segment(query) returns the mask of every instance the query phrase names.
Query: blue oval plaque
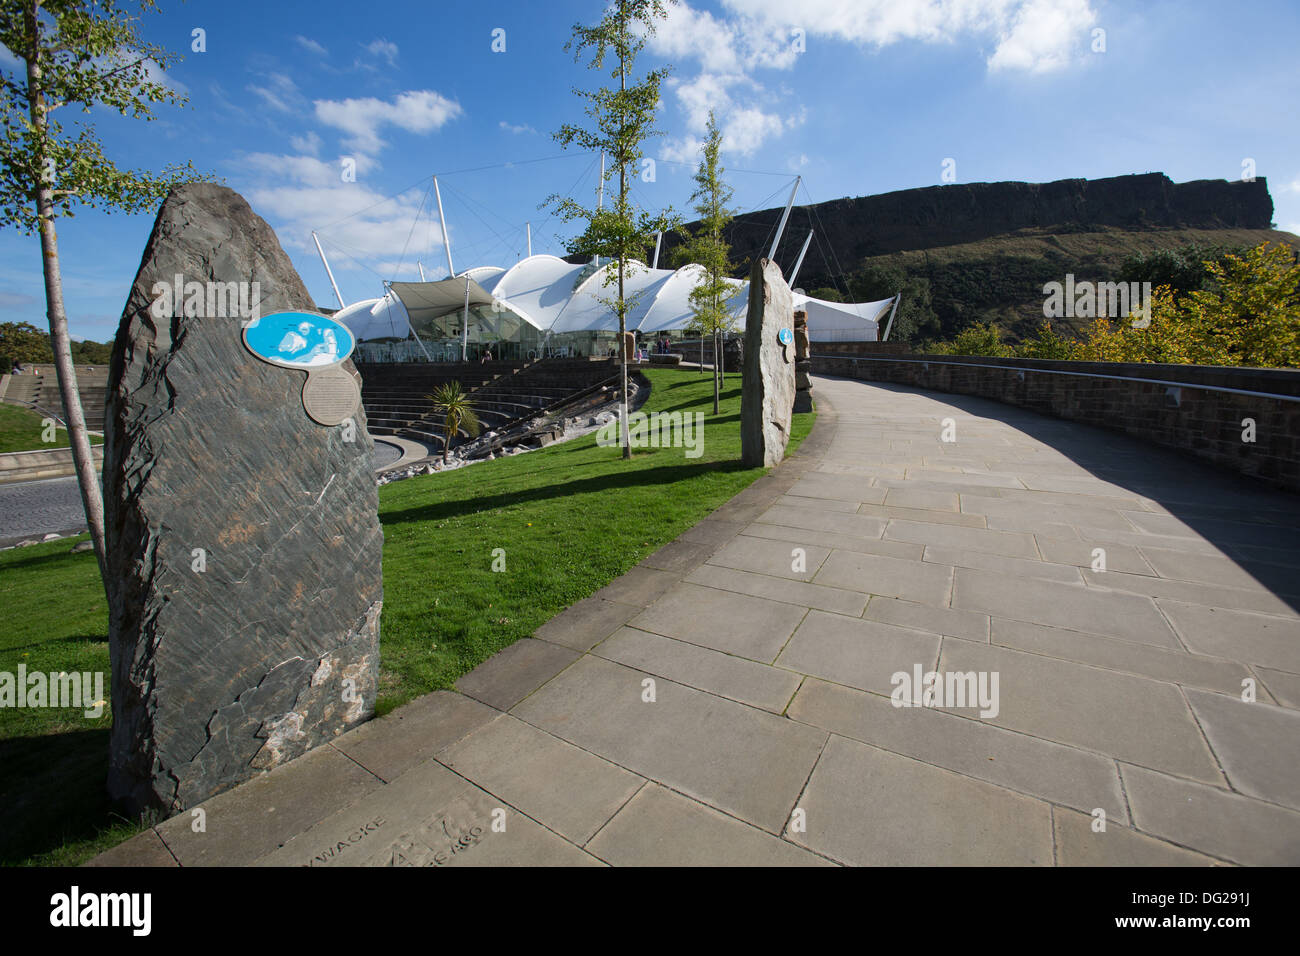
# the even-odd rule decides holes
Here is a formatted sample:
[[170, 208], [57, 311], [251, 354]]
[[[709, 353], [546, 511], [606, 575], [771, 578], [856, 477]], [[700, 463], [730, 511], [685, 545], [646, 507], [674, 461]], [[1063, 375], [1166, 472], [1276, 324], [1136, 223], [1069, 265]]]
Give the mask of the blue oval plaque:
[[778, 333], [778, 341], [783, 345], [789, 345], [793, 339], [792, 331], [787, 328], [781, 328]]
[[243, 331], [243, 341], [251, 352], [268, 363], [286, 368], [308, 370], [337, 365], [349, 357], [355, 346], [354, 336], [346, 326], [322, 315], [305, 312], [282, 312], [263, 316], [249, 322]]

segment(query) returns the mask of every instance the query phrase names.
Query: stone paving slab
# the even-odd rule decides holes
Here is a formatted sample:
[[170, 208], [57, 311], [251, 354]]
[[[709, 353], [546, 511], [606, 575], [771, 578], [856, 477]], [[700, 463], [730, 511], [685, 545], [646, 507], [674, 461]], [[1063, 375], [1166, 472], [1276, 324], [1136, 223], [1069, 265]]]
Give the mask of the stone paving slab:
[[1184, 693], [1213, 750], [1218, 756], [1230, 785], [1239, 792], [1300, 811], [1300, 713], [1261, 702], [1243, 702], [1239, 696], [1227, 696], [1189, 688]]
[[832, 552], [814, 578], [815, 583], [942, 607], [948, 606], [953, 576], [953, 568], [936, 564], [886, 556], [836, 550]]
[[1200, 687], [1227, 693], [1239, 693], [1243, 686], [1241, 682], [1251, 676], [1250, 669], [1235, 661], [1187, 653], [1180, 649], [1169, 649], [1114, 639], [1081, 631], [1024, 622], [993, 619], [991, 626], [991, 643], [1054, 658], [1125, 672], [1165, 682]]
[[764, 523], [853, 535], [865, 538], [880, 538], [886, 525], [885, 519], [851, 513], [829, 512], [820, 509], [784, 504], [775, 504], [764, 511], [758, 520]]
[[674, 588], [652, 607], [633, 617], [628, 623], [634, 627], [759, 661], [772, 662], [807, 612], [804, 608], [774, 601], [683, 583]]
[[895, 707], [890, 698], [814, 679], [805, 681], [788, 710], [791, 718], [879, 748], [1033, 796], [1089, 812], [1098, 807], [1105, 809], [1110, 819], [1123, 823], [1129, 818], [1113, 759], [927, 707]]
[[990, 620], [987, 615], [941, 607], [912, 603], [881, 596], [872, 596], [863, 616], [868, 619], [924, 631], [988, 643], [990, 631]]
[[1300, 674], [1290, 673], [1262, 667], [1255, 667], [1255, 671], [1266, 687], [1266, 692], [1280, 705], [1294, 709], [1300, 709]]
[[357, 764], [383, 780], [390, 781], [440, 750], [493, 719], [497, 713], [495, 709], [463, 695], [441, 690], [425, 696], [343, 735], [333, 745]]
[[[1060, 564], [1071, 565], [1091, 570], [1098, 556], [1094, 554], [1095, 546], [1085, 540], [1060, 538], [1035, 533], [1035, 539], [1044, 561]], [[1155, 573], [1138, 548], [1124, 545], [1108, 545], [1104, 550], [1105, 573], [1113, 571], [1150, 575]]]
[[1057, 806], [1054, 810], [1054, 828], [1057, 866], [1119, 867], [1135, 866], [1148, 867], [1218, 866], [1224, 864], [1213, 858], [1146, 835], [1108, 819], [1104, 831], [1093, 830], [1096, 817]]
[[345, 806], [383, 787], [383, 781], [327, 744], [277, 769], [204, 802], [201, 821], [193, 812], [183, 812], [160, 823], [155, 829], [170, 852], [182, 866], [240, 866], [249, 864], [266, 852], [331, 815], [340, 805]]
[[1298, 618], [1292, 599], [1287, 599], [1259, 586], [1251, 588], [1225, 587], [1204, 583], [1175, 580], [1147, 575], [1138, 575], [1109, 571], [1102, 575], [1085, 575], [1085, 583], [1091, 588], [1123, 592], [1228, 610], [1241, 610]]
[[911, 673], [915, 664], [920, 664], [924, 670], [931, 670], [939, 656], [940, 637], [922, 631], [811, 610], [776, 661], [778, 667], [885, 694], [892, 691], [892, 675], [900, 671]]
[[438, 760], [463, 777], [510, 803], [528, 816], [576, 844], [583, 845], [644, 785], [645, 779], [505, 714], [439, 753]]
[[[596, 592], [592, 597], [596, 599], [645, 607], [653, 603], [681, 579], [679, 573], [660, 570], [644, 566], [638, 566], [631, 569], [615, 581]], [[707, 541], [706, 543], [716, 546], [733, 536], [734, 533], [726, 533], [726, 537], [718, 536], [718, 540]]]
[[952, 606], [1001, 618], [1066, 627], [1085, 621], [1093, 632], [1139, 643], [1178, 647], [1178, 640], [1152, 601], [1142, 596], [1109, 591], [1103, 592], [1072, 585], [958, 567], [955, 572]]
[[796, 581], [706, 564], [693, 571], [685, 580], [690, 583], [788, 603], [807, 608], [814, 608], [857, 617], [861, 617], [869, 596], [858, 592]]
[[1078, 567], [1040, 560], [1018, 558], [933, 545], [925, 547], [924, 560], [937, 564], [988, 571], [1004, 576], [1012, 576], [1052, 581], [1063, 584], [1076, 585], [1084, 584]]
[[805, 582], [811, 581], [830, 553], [830, 549], [809, 545], [790, 545], [785, 542], [741, 535], [733, 539], [709, 558], [708, 564], [744, 571], [748, 571]]
[[[584, 852], [433, 760], [418, 765], [364, 799], [332, 815], [256, 861], [260, 866], [384, 866], [470, 864], [571, 865], [600, 864]], [[492, 830], [494, 818], [505, 822], [505, 832]]]
[[534, 637], [585, 652], [611, 634], [639, 612], [639, 608], [635, 605], [592, 597], [574, 604], [546, 623], [535, 632]]
[[1006, 532], [975, 528], [939, 526], [932, 523], [893, 519], [886, 528], [884, 538], [1012, 557], [1038, 558], [1032, 535], [1017, 532]]
[[457, 681], [456, 688], [462, 693], [500, 710], [507, 710], [580, 657], [578, 652], [550, 642], [525, 638], [506, 648]]
[[148, 828], [138, 835], [100, 854], [84, 865], [92, 867], [176, 867], [180, 865], [154, 828]]
[[658, 785], [648, 784], [615, 816], [587, 847], [590, 853], [614, 865], [667, 866], [834, 866], [831, 862], [779, 838]]
[[1300, 673], [1300, 620], [1247, 612], [1161, 600], [1157, 603], [1191, 651], [1211, 656], [1227, 657], [1292, 673]]
[[775, 833], [780, 832], [827, 736], [824, 732], [664, 679], [655, 679], [655, 701], [643, 700], [645, 675], [641, 671], [588, 656], [515, 708], [514, 715], [597, 755]]
[[924, 545], [892, 541], [858, 535], [763, 522], [750, 524], [744, 532], [746, 536], [761, 537], [802, 545], [806, 544], [843, 551], [853, 551], [918, 561], [923, 560]]
[[1300, 862], [1300, 813], [1218, 788], [1188, 781], [1150, 770], [1121, 763], [1120, 770], [1136, 826], [1147, 833], [1202, 852], [1244, 865], [1293, 866]]
[[955, 866], [1052, 865], [1053, 843], [1050, 806], [1043, 802], [842, 737], [832, 736], [798, 804], [806, 813], [807, 831], [787, 835], [794, 842], [844, 863], [858, 865]]
[[[1177, 686], [1116, 672], [994, 646], [949, 639], [944, 641], [938, 671], [999, 674], [999, 712], [986, 718], [991, 723], [1212, 784], [1224, 785], [1218, 766]], [[971, 707], [961, 713], [975, 713]]]
[[626, 626], [597, 647], [593, 652], [606, 659], [775, 714], [783, 713], [800, 682], [799, 676], [746, 659]]

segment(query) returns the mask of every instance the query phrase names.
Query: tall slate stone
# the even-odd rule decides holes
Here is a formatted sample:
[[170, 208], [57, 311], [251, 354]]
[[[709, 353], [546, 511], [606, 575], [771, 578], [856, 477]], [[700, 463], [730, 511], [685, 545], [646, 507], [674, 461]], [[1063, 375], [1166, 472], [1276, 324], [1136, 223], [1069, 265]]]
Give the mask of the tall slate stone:
[[164, 309], [153, 305], [162, 283], [250, 283], [260, 284], [260, 313], [315, 309], [310, 296], [270, 228], [236, 192], [220, 186], [198, 183], [173, 189], [159, 212], [122, 316], [110, 368], [103, 475], [107, 526], [113, 714], [109, 795], [135, 813], [150, 808], [173, 814], [324, 742], [372, 715], [377, 683], [382, 543], [370, 439], [360, 407], [351, 426], [323, 427], [307, 417], [300, 397], [306, 373], [261, 362], [242, 344], [242, 317], [203, 297], [184, 296]]
[[[782, 460], [788, 443], [795, 392], [795, 352], [792, 333], [793, 317], [793, 297], [779, 267], [769, 259], [756, 260], [751, 271], [744, 345], [741, 421], [742, 461], [746, 467], [774, 466]], [[791, 332], [791, 342], [783, 345], [777, 337], [783, 329]]]

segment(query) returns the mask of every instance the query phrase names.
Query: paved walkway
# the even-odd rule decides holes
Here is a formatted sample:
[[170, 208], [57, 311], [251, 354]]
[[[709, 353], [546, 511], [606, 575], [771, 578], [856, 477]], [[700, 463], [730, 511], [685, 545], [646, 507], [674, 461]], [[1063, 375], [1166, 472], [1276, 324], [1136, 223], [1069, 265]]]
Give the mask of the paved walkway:
[[[816, 379], [820, 423], [796, 456], [594, 597], [576, 605], [462, 679], [458, 692], [435, 692], [207, 805], [205, 833], [184, 813], [99, 859], [101, 863], [324, 864], [1293, 864], [1300, 863], [1300, 517], [1298, 500], [1112, 434], [979, 400], [843, 380]], [[895, 673], [970, 674], [986, 706], [953, 698], [959, 683], [945, 678], [940, 706], [894, 707]]]

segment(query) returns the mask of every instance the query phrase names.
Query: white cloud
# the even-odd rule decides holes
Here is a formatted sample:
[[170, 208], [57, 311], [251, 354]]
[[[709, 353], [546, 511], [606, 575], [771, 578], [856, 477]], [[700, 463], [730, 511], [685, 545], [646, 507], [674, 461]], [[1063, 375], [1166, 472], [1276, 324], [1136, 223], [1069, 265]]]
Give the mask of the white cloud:
[[318, 154], [322, 144], [320, 136], [313, 131], [310, 131], [303, 136], [292, 136], [290, 140], [291, 147], [299, 153], [314, 156]]
[[1089, 29], [1097, 19], [1087, 0], [1030, 0], [1016, 11], [1010, 30], [1001, 35], [999, 45], [988, 61], [989, 70], [1019, 70], [1031, 73], [1041, 73], [1061, 70], [1069, 66], [1079, 54], [1082, 38], [1089, 36]]
[[[678, 2], [647, 41], [647, 49], [682, 66], [693, 64], [699, 72], [670, 78], [666, 87], [674, 93], [685, 118], [685, 133], [664, 140], [659, 155], [667, 161], [695, 161], [709, 110], [713, 110], [724, 133], [724, 150], [747, 155], [802, 123], [802, 115], [786, 116], [778, 106], [790, 94], [769, 92], [759, 80], [762, 71], [792, 70], [804, 56], [812, 56], [820, 69], [828, 68], [826, 59], [818, 57], [817, 40], [829, 39], [879, 48], [903, 41], [947, 44], [966, 39], [993, 50], [986, 60], [989, 71], [1040, 73], [1063, 69], [1081, 57], [1097, 17], [1088, 0], [803, 0], [796, 8], [786, 0], [721, 0], [725, 11], [721, 16]], [[743, 85], [743, 99], [734, 92]]]
[[395, 67], [399, 53], [399, 49], [397, 45], [385, 39], [377, 38], [362, 48], [373, 57], [384, 59], [390, 67]]
[[793, 49], [793, 30], [802, 30], [808, 40], [823, 37], [880, 48], [902, 41], [950, 43], [965, 39], [998, 43], [987, 61], [990, 70], [1020, 70], [1042, 72], [1066, 67], [1089, 38], [1088, 31], [1098, 20], [1089, 0], [803, 0], [795, 13], [787, 0], [721, 0], [735, 17], [728, 22], [742, 50], [748, 50], [750, 58], [767, 62], [757, 64], [788, 67], [798, 60], [781, 51]]
[[374, 155], [386, 145], [378, 134], [383, 127], [390, 126], [410, 132], [424, 134], [440, 129], [446, 123], [462, 115], [463, 111], [459, 104], [433, 91], [423, 90], [400, 93], [390, 102], [371, 97], [341, 100], [319, 100], [314, 103], [316, 119], [346, 133], [345, 146], [365, 155]]
[[692, 163], [698, 161], [698, 153], [706, 131], [709, 112], [713, 112], [721, 130], [724, 152], [750, 156], [767, 141], [803, 123], [803, 115], [784, 117], [778, 112], [765, 110], [753, 105], [741, 106], [732, 94], [732, 89], [739, 86], [760, 91], [762, 86], [741, 74], [719, 74], [703, 73], [689, 82], [675, 81], [670, 84], [685, 115], [687, 135], [666, 140], [660, 152], [661, 158], [667, 161]]
[[315, 40], [301, 35], [297, 35], [293, 38], [300, 46], [309, 52], [317, 55], [324, 56], [328, 55], [328, 49]]
[[514, 134], [533, 133], [538, 132], [531, 125], [525, 124], [517, 125], [511, 124], [504, 120], [499, 122], [499, 128]]
[[260, 78], [259, 82], [247, 85], [246, 90], [259, 98], [269, 107], [278, 112], [290, 113], [301, 111], [305, 102], [293, 80], [288, 75], [281, 73], [272, 73]]
[[287, 248], [315, 254], [310, 231], [318, 229], [334, 269], [362, 268], [356, 260], [387, 275], [402, 256], [411, 265], [418, 254], [428, 258], [430, 241], [434, 250], [441, 250], [440, 236], [418, 229], [408, 246], [407, 241], [427, 187], [420, 186], [393, 198], [386, 197], [365, 185], [368, 174], [375, 168], [373, 162], [359, 157], [356, 183], [343, 182], [340, 165], [311, 156], [256, 153], [241, 158], [252, 185], [244, 190], [252, 207], [276, 224], [277, 234]]
[[667, 17], [658, 24], [655, 35], [648, 40], [648, 50], [674, 61], [695, 59], [704, 71], [714, 73], [737, 73], [759, 68], [786, 69], [793, 65], [797, 56], [785, 23], [773, 23], [743, 15], [733, 20], [719, 19], [706, 11], [698, 11], [683, 2], [669, 8]]

